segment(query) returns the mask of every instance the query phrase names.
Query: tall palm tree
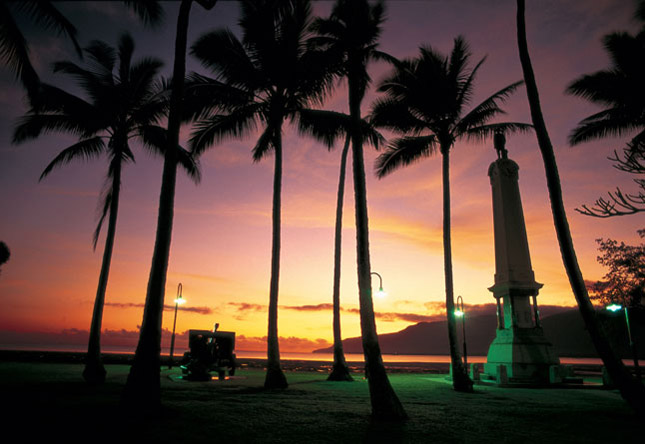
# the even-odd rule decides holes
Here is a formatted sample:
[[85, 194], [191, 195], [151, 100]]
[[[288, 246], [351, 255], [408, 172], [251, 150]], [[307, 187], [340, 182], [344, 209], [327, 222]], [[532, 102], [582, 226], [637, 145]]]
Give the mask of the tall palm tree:
[[377, 50], [378, 42], [384, 17], [385, 8], [382, 0], [372, 5], [366, 0], [336, 0], [329, 18], [316, 20], [313, 29], [318, 33], [317, 44], [339, 59], [343, 75], [347, 78], [348, 86], [350, 122], [350, 131], [352, 142], [352, 150], [357, 246], [357, 268], [362, 341], [371, 399], [372, 415], [375, 419], [400, 420], [408, 418], [388, 379], [383, 362], [377, 335], [372, 296], [366, 185], [363, 152], [363, 137], [361, 125], [361, 104], [371, 79], [366, 68], [370, 61], [377, 59], [388, 59], [387, 55]]
[[[80, 136], [78, 141], [58, 154], [41, 175], [41, 180], [55, 168], [74, 161], [98, 157], [105, 153], [110, 159], [107, 177], [100, 204], [102, 212], [93, 237], [95, 249], [103, 223], [108, 217], [108, 225], [103, 257], [91, 324], [87, 356], [83, 376], [88, 383], [103, 383], [106, 373], [101, 361], [100, 342], [102, 315], [115, 237], [123, 164], [134, 161], [134, 156], [130, 148], [130, 139], [139, 139], [148, 148], [160, 154], [164, 148], [165, 130], [157, 125], [158, 120], [164, 116], [166, 105], [160, 98], [156, 82], [162, 62], [156, 59], [146, 58], [133, 63], [134, 42], [129, 34], [124, 34], [119, 41], [118, 50], [101, 41], [94, 41], [85, 49], [87, 63], [82, 67], [70, 61], [57, 62], [54, 66], [54, 71], [64, 73], [76, 79], [85, 93], [87, 100], [50, 85], [41, 84], [39, 106], [25, 116], [15, 130], [14, 142], [19, 143], [36, 138], [44, 133], [55, 131]], [[182, 151], [182, 163], [192, 177], [199, 178], [197, 167], [187, 152]]]
[[[605, 109], [582, 120], [572, 132], [569, 139], [571, 145], [576, 145], [591, 140], [636, 133], [625, 149], [625, 159], [638, 159], [645, 143], [645, 86], [642, 80], [645, 76], [645, 30], [634, 36], [624, 32], [615, 32], [604, 37], [603, 42], [612, 62], [610, 68], [582, 76], [571, 83], [567, 89], [567, 93], [581, 97]], [[610, 217], [637, 213], [645, 210], [645, 195], [625, 195], [618, 189], [615, 193], [609, 192], [610, 200], [598, 199], [595, 208], [584, 207], [579, 212], [588, 215], [602, 217]], [[613, 160], [617, 163], [616, 167], [621, 169], [621, 162], [616, 153]], [[643, 182], [636, 181], [643, 190]], [[645, 12], [645, 1], [640, 5]]]
[[532, 119], [544, 164], [555, 229], [559, 244], [563, 262], [566, 271], [581, 314], [592, 341], [610, 376], [617, 386], [623, 398], [641, 415], [645, 415], [645, 386], [633, 377], [613, 351], [596, 316], [595, 311], [591, 303], [577, 259], [565, 210], [556, 159], [541, 109], [538, 91], [527, 44], [525, 18], [525, 0], [517, 0], [517, 35], [519, 54], [525, 81]]
[[422, 46], [418, 57], [398, 62], [393, 71], [379, 86], [379, 91], [387, 93], [385, 98], [377, 100], [372, 113], [374, 125], [388, 128], [405, 135], [391, 142], [388, 148], [377, 160], [377, 175], [381, 178], [399, 168], [440, 152], [442, 160], [443, 196], [443, 236], [446, 310], [454, 389], [460, 391], [472, 391], [472, 383], [462, 362], [457, 339], [453, 289], [451, 233], [449, 158], [451, 148], [459, 139], [483, 140], [497, 131], [513, 131], [529, 129], [530, 125], [518, 123], [488, 123], [495, 117], [505, 112], [499, 106], [523, 82], [516, 82], [498, 91], [470, 110], [466, 111], [472, 100], [475, 77], [485, 58], [480, 60], [472, 69], [468, 66], [471, 55], [467, 44], [462, 37], [457, 37], [449, 58], [431, 48]]
[[197, 91], [204, 108], [194, 113], [202, 117], [191, 138], [191, 150], [198, 155], [213, 144], [227, 138], [243, 136], [253, 130], [261, 123], [263, 130], [253, 149], [253, 160], [259, 161], [273, 152], [274, 158], [271, 272], [268, 323], [268, 358], [267, 371], [264, 384], [266, 388], [282, 388], [288, 385], [281, 369], [277, 325], [280, 263], [282, 157], [282, 128], [285, 121], [296, 119], [300, 110], [320, 101], [329, 87], [332, 74], [322, 62], [322, 54], [307, 48], [308, 29], [311, 19], [311, 2], [307, 0], [243, 0], [241, 4], [241, 17], [239, 23], [243, 33], [242, 42], [228, 29], [217, 30], [201, 36], [192, 47], [191, 51], [204, 65], [216, 74], [216, 80], [195, 74], [190, 89]]
[[[330, 111], [318, 110], [303, 110], [300, 114], [299, 124], [301, 132], [311, 135], [327, 145], [329, 149], [333, 148], [338, 138], [345, 134], [345, 141], [341, 156], [335, 223], [333, 293], [332, 297], [333, 305], [333, 366], [327, 380], [334, 381], [353, 381], [346, 362], [343, 349], [340, 318], [340, 287], [342, 240], [342, 225], [344, 194], [347, 159], [351, 140], [351, 120], [349, 115]], [[364, 119], [363, 124], [363, 133], [365, 140], [377, 148], [384, 142], [384, 138]]]
[[[160, 367], [161, 330], [166, 278], [171, 244], [177, 166], [179, 161], [179, 134], [182, 117], [182, 105], [184, 90], [187, 36], [192, 0], [182, 0], [179, 9], [177, 21], [173, 71], [164, 154], [164, 162], [160, 195], [156, 236], [140, 334], [133, 363], [121, 399], [122, 405], [131, 411], [146, 414], [157, 414], [161, 406]], [[217, 0], [197, 0], [198, 4], [208, 10], [214, 6]]]

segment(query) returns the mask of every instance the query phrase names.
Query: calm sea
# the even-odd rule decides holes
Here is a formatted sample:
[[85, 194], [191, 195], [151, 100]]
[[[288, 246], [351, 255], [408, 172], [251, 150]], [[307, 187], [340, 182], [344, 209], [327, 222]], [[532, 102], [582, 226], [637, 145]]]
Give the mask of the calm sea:
[[[449, 363], [451, 358], [447, 355], [421, 355], [383, 354], [384, 362], [395, 363], [399, 362], [414, 363]], [[68, 352], [86, 352], [86, 346], [72, 344], [68, 345], [60, 344], [55, 344], [47, 346], [41, 345], [30, 346], [26, 345], [17, 346], [9, 344], [0, 344], [0, 349], [7, 350], [47, 351]], [[301, 360], [325, 362], [333, 362], [333, 353], [313, 353], [281, 352], [281, 359], [288, 360]], [[582, 358], [560, 357], [561, 364], [603, 365], [599, 358]], [[235, 352], [238, 358], [255, 359], [266, 359], [266, 351], [254, 351], [236, 350]], [[105, 344], [102, 348], [103, 353], [134, 354], [134, 348], [109, 346]], [[363, 354], [345, 353], [347, 362], [363, 362]], [[468, 361], [472, 363], [486, 363], [486, 356], [468, 356]], [[622, 361], [627, 365], [634, 365], [632, 360], [626, 359]], [[182, 356], [184, 350], [179, 351], [175, 350], [175, 357]], [[169, 348], [162, 348], [162, 354], [169, 355]], [[639, 360], [640, 365], [645, 365], [645, 360]]]

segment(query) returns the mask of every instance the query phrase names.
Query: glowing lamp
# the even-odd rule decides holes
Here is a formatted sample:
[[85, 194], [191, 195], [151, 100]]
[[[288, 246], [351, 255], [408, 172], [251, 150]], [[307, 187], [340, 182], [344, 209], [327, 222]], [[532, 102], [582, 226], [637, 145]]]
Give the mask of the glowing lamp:
[[621, 305], [617, 304], [614, 303], [607, 306], [607, 310], [614, 312], [620, 311], [623, 307]]
[[465, 312], [461, 310], [458, 309], [454, 311], [454, 315], [457, 317], [463, 317], [465, 314]]

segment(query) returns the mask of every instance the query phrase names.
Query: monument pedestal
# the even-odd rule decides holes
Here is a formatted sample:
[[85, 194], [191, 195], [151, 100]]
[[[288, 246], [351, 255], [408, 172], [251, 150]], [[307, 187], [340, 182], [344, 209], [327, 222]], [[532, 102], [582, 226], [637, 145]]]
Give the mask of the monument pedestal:
[[537, 302], [537, 296], [542, 285], [535, 281], [531, 263], [518, 183], [518, 164], [504, 156], [491, 164], [489, 172], [492, 187], [496, 269], [495, 278], [495, 285], [489, 288], [497, 301], [497, 329], [496, 336], [490, 346], [480, 381], [505, 385], [539, 385], [560, 382], [559, 360], [551, 343], [547, 340], [541, 327]]

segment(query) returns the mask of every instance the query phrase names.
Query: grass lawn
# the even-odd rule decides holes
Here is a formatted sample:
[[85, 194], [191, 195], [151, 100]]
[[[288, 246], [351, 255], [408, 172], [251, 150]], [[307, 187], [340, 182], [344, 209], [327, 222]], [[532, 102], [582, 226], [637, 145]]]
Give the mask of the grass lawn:
[[102, 387], [88, 387], [81, 378], [82, 365], [78, 364], [30, 363], [0, 362], [0, 390], [4, 406], [11, 410], [2, 415], [3, 431], [18, 430], [17, 442], [123, 442], [228, 443], [293, 442], [297, 443], [348, 442], [473, 442], [523, 442], [643, 443], [643, 427], [615, 391], [599, 389], [510, 389], [476, 385], [476, 394], [455, 393], [444, 375], [413, 373], [391, 373], [390, 379], [411, 419], [401, 424], [377, 424], [370, 420], [369, 392], [366, 381], [359, 374], [353, 383], [327, 382], [325, 372], [287, 372], [289, 389], [268, 391], [262, 389], [264, 371], [256, 369], [240, 369], [235, 378], [226, 381], [194, 382], [179, 380], [180, 370], [162, 368], [162, 382], [164, 411], [161, 417], [139, 421], [126, 417], [119, 409], [119, 398], [130, 367], [123, 365], [107, 365], [108, 379]]

